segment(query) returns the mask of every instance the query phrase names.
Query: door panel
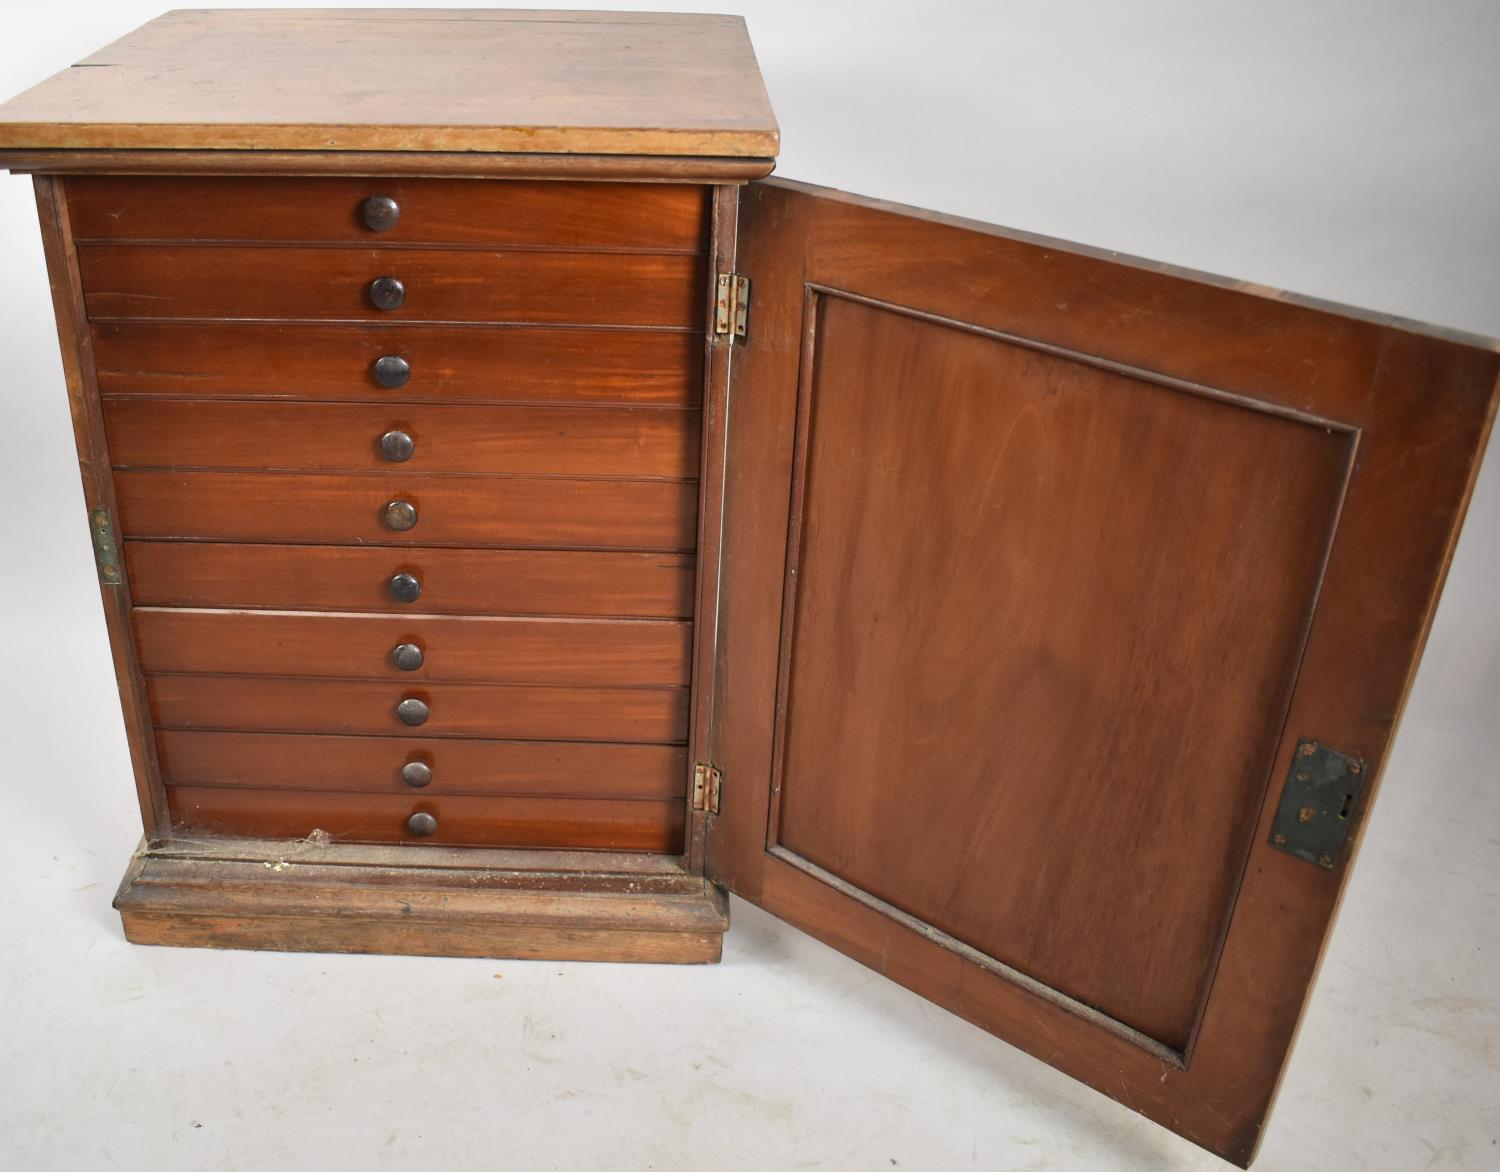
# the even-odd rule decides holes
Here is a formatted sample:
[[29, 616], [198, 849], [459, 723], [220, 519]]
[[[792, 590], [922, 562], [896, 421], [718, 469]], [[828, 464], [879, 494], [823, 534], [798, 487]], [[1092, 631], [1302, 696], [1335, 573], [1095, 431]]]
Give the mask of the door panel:
[[[836, 295], [814, 292], [809, 404], [803, 414], [795, 587], [787, 621], [779, 798], [772, 843], [1178, 1052], [1186, 1048], [1262, 793], [1354, 444], [1348, 432], [1149, 382]], [[1137, 779], [1151, 779], [1122, 802], [1112, 798]], [[1125, 915], [1112, 896], [1134, 892]]]
[[[710, 825], [709, 871], [733, 890], [1223, 1155], [1248, 1162], [1278, 1079], [1352, 852], [1352, 842], [1323, 868], [1272, 847], [1271, 822], [1299, 737], [1319, 740], [1379, 770], [1419, 649], [1494, 405], [1495, 347], [1030, 238], [780, 182], [746, 191], [738, 266], [754, 290], [749, 341], [736, 352], [731, 399], [721, 622], [722, 689], [713, 755], [725, 776], [721, 813]], [[1372, 791], [1343, 811], [1357, 832]]]

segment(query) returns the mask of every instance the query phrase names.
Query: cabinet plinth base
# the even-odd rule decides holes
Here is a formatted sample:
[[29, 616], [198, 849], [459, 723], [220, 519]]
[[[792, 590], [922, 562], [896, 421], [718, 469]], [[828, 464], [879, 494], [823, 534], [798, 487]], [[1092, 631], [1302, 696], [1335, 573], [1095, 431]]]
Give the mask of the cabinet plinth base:
[[142, 846], [133, 858], [114, 901], [129, 941], [142, 944], [264, 950], [656, 963], [712, 963], [718, 961], [728, 920], [727, 900], [716, 886], [684, 871], [676, 858], [649, 855], [380, 846], [219, 838], [184, 840]]

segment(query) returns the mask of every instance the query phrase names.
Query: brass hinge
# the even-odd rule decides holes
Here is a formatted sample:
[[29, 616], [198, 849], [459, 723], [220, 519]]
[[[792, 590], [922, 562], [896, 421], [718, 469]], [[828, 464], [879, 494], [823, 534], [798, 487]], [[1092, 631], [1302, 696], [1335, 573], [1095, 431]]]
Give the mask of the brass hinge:
[[745, 338], [747, 333], [748, 306], [750, 298], [750, 279], [734, 273], [721, 273], [717, 278], [714, 326], [714, 334]]
[[719, 813], [722, 781], [722, 772], [718, 768], [706, 763], [697, 763], [694, 768], [691, 806], [693, 810], [713, 814]]
[[90, 514], [90, 524], [100, 581], [105, 585], [120, 585], [122, 577], [112, 519], [108, 509], [95, 507]]

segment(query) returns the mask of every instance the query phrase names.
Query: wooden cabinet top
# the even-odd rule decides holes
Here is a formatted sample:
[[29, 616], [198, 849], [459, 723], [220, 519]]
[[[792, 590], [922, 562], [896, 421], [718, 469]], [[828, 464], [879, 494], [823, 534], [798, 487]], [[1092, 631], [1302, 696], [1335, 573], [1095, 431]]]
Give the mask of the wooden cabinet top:
[[0, 106], [0, 149], [107, 149], [580, 153], [765, 158], [776, 155], [779, 134], [742, 17], [724, 15], [445, 9], [174, 10]]

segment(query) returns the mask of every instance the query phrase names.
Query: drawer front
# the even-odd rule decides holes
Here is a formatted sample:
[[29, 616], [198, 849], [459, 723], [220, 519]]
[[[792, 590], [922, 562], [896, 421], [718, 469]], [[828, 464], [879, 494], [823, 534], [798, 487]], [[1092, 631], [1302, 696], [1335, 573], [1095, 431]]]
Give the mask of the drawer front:
[[[281, 838], [324, 830], [338, 840], [654, 851], [682, 850], [686, 802], [708, 266], [708, 192], [701, 186], [500, 182], [91, 177], [66, 181], [117, 497], [117, 524], [135, 607], [130, 617], [173, 820], [188, 831]], [[436, 820], [426, 835], [407, 824], [414, 812]]]
[[[184, 831], [286, 839], [304, 838], [321, 829], [336, 841], [484, 845], [667, 852], [677, 849], [682, 840], [686, 804], [680, 801], [620, 801], [558, 798], [428, 797], [180, 786], [167, 788], [173, 822]], [[408, 827], [408, 819], [416, 813], [431, 815], [435, 829], [426, 836], [416, 836]]]
[[[123, 548], [134, 601], [141, 606], [471, 615], [495, 614], [665, 618], [691, 618], [696, 564], [691, 555], [623, 552], [309, 546], [130, 540]], [[392, 591], [401, 588], [403, 600], [413, 594], [412, 582], [392, 583], [401, 574], [415, 580], [415, 597], [405, 602]]]
[[[686, 185], [603, 183], [572, 184], [541, 181], [340, 178], [100, 177], [66, 179], [71, 224], [77, 240], [297, 241], [339, 243], [423, 243], [566, 248], [611, 248], [697, 252], [706, 247], [709, 210], [707, 188]], [[373, 228], [365, 216], [367, 200], [394, 199], [398, 210], [393, 224]]]
[[[502, 322], [700, 328], [705, 308], [707, 269], [702, 256], [671, 254], [509, 252], [420, 248], [280, 248], [259, 246], [79, 245], [78, 255], [89, 318], [212, 318]], [[401, 281], [405, 297], [398, 308], [381, 309], [372, 301], [371, 284], [383, 277]]]
[[[462, 795], [681, 800], [685, 797], [689, 765], [685, 748], [669, 745], [504, 741], [422, 737], [371, 737], [173, 730], [159, 732], [156, 739], [163, 778], [169, 785], [362, 792], [428, 796]], [[416, 789], [403, 778], [403, 767], [417, 761], [431, 771], [427, 783]]]
[[491, 682], [570, 685], [686, 685], [690, 680], [692, 625], [686, 622], [631, 619], [535, 619], [490, 617], [380, 616], [137, 608], [133, 611], [138, 652], [143, 671], [390, 680], [396, 682]]
[[[516, 740], [617, 742], [685, 744], [688, 728], [688, 688], [646, 688], [427, 683], [400, 684], [387, 682], [199, 675], [147, 675], [148, 695], [158, 728], [397, 736], [464, 737]], [[407, 697], [427, 704], [430, 714], [419, 730], [402, 722], [396, 708]]]
[[[692, 550], [696, 542], [697, 484], [673, 481], [615, 481], [404, 474], [385, 475], [128, 471], [114, 474], [123, 537], [152, 537], [285, 543], [546, 547], [681, 551]], [[406, 530], [393, 530], [384, 519], [388, 502], [405, 500], [416, 508], [416, 523]]]
[[[695, 407], [701, 403], [704, 345], [700, 335], [678, 331], [506, 326], [443, 326], [402, 323], [190, 322], [100, 321], [91, 325], [100, 391], [108, 395], [171, 395], [211, 397], [403, 401], [606, 403]], [[375, 364], [387, 356], [406, 363], [405, 383], [389, 388], [376, 379]]]
[[118, 467], [283, 469], [317, 471], [389, 471], [394, 462], [412, 471], [627, 477], [696, 478], [700, 455], [699, 413], [672, 409], [596, 407], [275, 404], [127, 398], [105, 400], [104, 411], [112, 461]]

